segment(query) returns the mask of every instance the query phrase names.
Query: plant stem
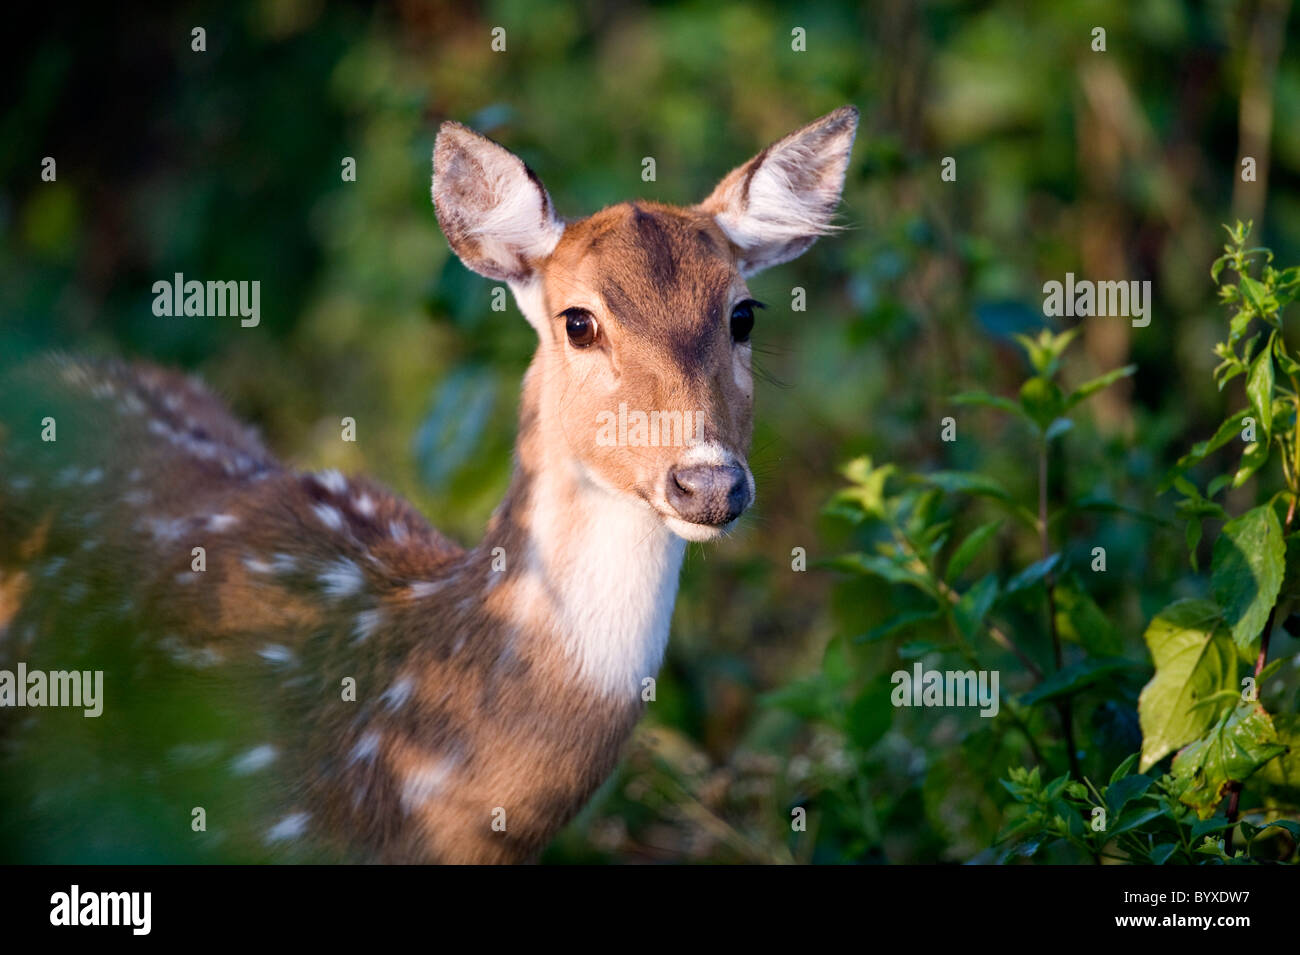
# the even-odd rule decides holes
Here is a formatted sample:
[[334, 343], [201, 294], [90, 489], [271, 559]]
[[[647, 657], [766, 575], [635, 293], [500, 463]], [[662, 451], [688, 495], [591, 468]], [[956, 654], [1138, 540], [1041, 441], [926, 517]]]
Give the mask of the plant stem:
[[[1039, 459], [1039, 483], [1038, 524], [1042, 557], [1044, 561], [1051, 556], [1048, 525], [1048, 495], [1047, 488], [1048, 466], [1048, 442], [1044, 439], [1040, 442]], [[1067, 695], [1058, 700], [1056, 707], [1061, 721], [1071, 775], [1078, 780], [1082, 778], [1074, 738], [1072, 722], [1072, 699]], [[1060, 672], [1064, 666], [1062, 644], [1056, 623], [1055, 584], [1055, 572], [1049, 572], [1045, 579], [1047, 598], [1048, 621], [1056, 672]]]
[[[933, 582], [936, 592], [948, 602], [949, 608], [959, 602], [961, 595], [937, 575], [922, 558], [916, 546], [895, 528], [890, 528], [896, 544], [914, 561], [914, 569], [921, 571]], [[993, 641], [1015, 655], [1038, 682], [1043, 679], [1043, 672], [1037, 665], [1011, 637], [991, 622], [986, 621], [984, 625]]]
[[[1254, 666], [1255, 690], [1256, 694], [1260, 693], [1259, 679], [1267, 661], [1271, 636], [1274, 626], [1279, 604], [1275, 604], [1271, 609], [1262, 633], [1260, 651]], [[1231, 822], [1235, 823], [1238, 816], [1240, 795], [1242, 790], [1242, 782], [1232, 782], [1229, 787], [1229, 798], [1225, 817]], [[1284, 534], [1289, 527], [1295, 512], [1296, 496], [1293, 492], [1283, 528]], [[1228, 829], [1225, 836], [1225, 853], [1232, 855], [1235, 826]], [[1297, 436], [1298, 447], [1300, 447], [1300, 432]], [[1300, 417], [1296, 428], [1300, 431]]]

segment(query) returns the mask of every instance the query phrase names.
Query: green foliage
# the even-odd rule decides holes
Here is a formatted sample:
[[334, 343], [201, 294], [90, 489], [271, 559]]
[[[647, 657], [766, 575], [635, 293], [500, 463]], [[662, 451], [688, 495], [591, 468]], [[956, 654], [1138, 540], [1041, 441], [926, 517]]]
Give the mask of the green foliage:
[[1211, 600], [1185, 600], [1169, 605], [1154, 618], [1144, 636], [1155, 666], [1155, 675], [1143, 690], [1138, 703], [1143, 736], [1140, 770], [1144, 773], [1170, 752], [1202, 736], [1238, 697], [1237, 653], [1224, 626], [1220, 609]]
[[[1093, 573], [1092, 556], [1084, 560], [1052, 547], [1052, 529], [1088, 507], [1050, 502], [1047, 484], [1050, 448], [1072, 430], [1071, 414], [1088, 399], [1136, 370], [1128, 365], [1069, 388], [1060, 382], [1064, 354], [1078, 333], [1042, 331], [1037, 337], [1017, 336], [1033, 371], [1013, 400], [981, 391], [966, 391], [953, 398], [958, 406], [987, 408], [1007, 415], [1023, 429], [1037, 451], [1039, 483], [1035, 503], [1027, 503], [991, 475], [972, 471], [936, 471], [909, 475], [893, 465], [876, 465], [867, 457], [856, 459], [843, 470], [851, 484], [833, 496], [827, 511], [871, 532], [874, 547], [835, 558], [828, 565], [913, 593], [909, 599], [900, 598], [893, 613], [854, 640], [859, 645], [898, 640], [898, 659], [952, 662], [980, 671], [1012, 667], [1029, 681], [1023, 693], [1003, 692], [997, 717], [980, 727], [981, 716], [964, 732], [996, 738], [1000, 751], [1027, 745], [1044, 758], [1075, 768], [1077, 762], [1073, 705], [1077, 700], [1102, 699], [1123, 687], [1142, 666], [1122, 655], [1118, 631], [1083, 586], [1083, 575]], [[985, 568], [994, 549], [1017, 552], [1037, 549], [1037, 556], [1004, 573]], [[954, 534], [958, 516], [980, 501], [1002, 515], [982, 521], [961, 535]], [[887, 685], [859, 679], [857, 693], [886, 695]], [[804, 716], [829, 720], [834, 710], [809, 708]], [[1057, 664], [1050, 666], [1034, 659], [1048, 650]], [[1050, 643], [1032, 638], [1046, 629]], [[1047, 801], [1060, 797], [1060, 787], [1053, 787]], [[1064, 642], [1075, 648], [1065, 663]], [[869, 706], [859, 695], [856, 706]]]
[[[1245, 782], [1264, 766], [1289, 752], [1268, 711], [1256, 701], [1281, 598], [1286, 601], [1280, 619], [1288, 617], [1290, 596], [1281, 594], [1296, 533], [1291, 528], [1300, 487], [1300, 413], [1300, 391], [1295, 374], [1300, 368], [1286, 345], [1281, 313], [1300, 289], [1300, 269], [1276, 270], [1270, 249], [1246, 247], [1251, 225], [1239, 223], [1229, 231], [1229, 242], [1210, 270], [1223, 302], [1233, 308], [1226, 339], [1213, 348], [1221, 363], [1213, 373], [1220, 387], [1237, 375], [1245, 375], [1248, 407], [1226, 419], [1211, 439], [1180, 460], [1169, 482], [1184, 495], [1179, 510], [1189, 519], [1188, 541], [1198, 541], [1203, 517], [1228, 518], [1208, 500], [1230, 482], [1235, 488], [1261, 469], [1276, 450], [1285, 487], [1266, 502], [1224, 522], [1213, 545], [1209, 600], [1173, 604], [1157, 615], [1146, 635], [1157, 673], [1143, 693], [1140, 705], [1144, 734], [1142, 766], [1144, 771], [1177, 747], [1183, 747], [1172, 762], [1172, 773], [1185, 783], [1179, 798], [1208, 819], [1226, 795], [1234, 793], [1228, 812], [1235, 823], [1237, 794]], [[1205, 460], [1209, 452], [1229, 444], [1239, 432], [1245, 443], [1237, 469], [1211, 479], [1205, 496], [1187, 478], [1186, 469]], [[1237, 656], [1254, 667], [1243, 686], [1237, 682]], [[1275, 505], [1286, 505], [1286, 519], [1279, 521]], [[1274, 374], [1275, 361], [1284, 378]]]
[[1234, 824], [1223, 818], [1201, 819], [1185, 805], [1188, 785], [1174, 774], [1156, 777], [1132, 773], [1136, 753], [1117, 768], [1106, 785], [1100, 787], [1088, 778], [1078, 782], [1065, 774], [1045, 783], [1038, 769], [1013, 768], [1003, 784], [1014, 801], [1008, 824], [998, 836], [1001, 860], [1035, 856], [1054, 841], [1064, 843], [1097, 860], [1135, 864], [1201, 864], [1209, 862], [1239, 864], [1262, 860], [1283, 861], [1295, 855], [1300, 824], [1289, 820], [1276, 820], [1257, 826], [1242, 822], [1241, 829], [1247, 835], [1245, 846], [1229, 855], [1222, 834]]
[[[1278, 311], [1289, 301], [1296, 279], [1265, 264], [1257, 280], [1248, 275], [1254, 261], [1271, 262], [1271, 252], [1243, 247], [1250, 228], [1238, 226], [1213, 275], [1221, 283], [1230, 268], [1240, 282], [1222, 286], [1221, 299], [1236, 306], [1215, 378], [1243, 375], [1249, 407], [1226, 418], [1213, 437], [1182, 458], [1160, 487], [1175, 487], [1194, 557], [1205, 518], [1223, 522], [1213, 542], [1207, 598], [1176, 600], [1155, 615], [1143, 636], [1155, 670], [1137, 699], [1142, 745], [1099, 790], [1083, 770], [1074, 714], [1075, 702], [1106, 698], [1123, 706], [1125, 679], [1144, 670], [1124, 653], [1122, 636], [1082, 583], [1092, 570], [1053, 542], [1053, 530], [1069, 519], [1070, 504], [1052, 507], [1049, 449], [1075, 425], [1069, 412], [1136, 370], [1127, 365], [1067, 389], [1058, 380], [1075, 331], [1018, 337], [1032, 371], [1014, 400], [983, 391], [964, 391], [953, 400], [960, 406], [986, 408], [1008, 415], [1027, 431], [1038, 452], [1037, 506], [1026, 505], [996, 477], [976, 471], [937, 471], [913, 476], [862, 457], [844, 469], [851, 485], [833, 497], [831, 512], [879, 529], [872, 549], [846, 554], [830, 564], [916, 593], [859, 641], [907, 639], [897, 650], [899, 659], [960, 659], [966, 667], [991, 668], [990, 653], [1009, 651], [1031, 683], [1023, 693], [1007, 695], [994, 731], [1026, 741], [1040, 766], [1007, 768], [1006, 790], [1011, 796], [1010, 823], [996, 836], [1002, 858], [1033, 857], [1046, 845], [1067, 845], [1095, 859], [1110, 857], [1133, 862], [1252, 862], [1259, 831], [1241, 818], [1239, 802], [1243, 783], [1257, 775], [1270, 789], [1291, 784], [1294, 723], [1287, 718], [1281, 731], [1257, 696], [1278, 603], [1294, 594], [1296, 539], [1290, 531], [1300, 469], [1287, 464], [1300, 446], [1294, 363], [1284, 343]], [[1239, 485], [1266, 463], [1272, 448], [1283, 462], [1284, 491], [1233, 518], [1212, 498], [1230, 483]], [[1190, 472], [1244, 432], [1248, 441], [1236, 470], [1211, 480], [1207, 494], [1200, 493]], [[982, 500], [1003, 515], [955, 536], [957, 509], [947, 499]], [[1018, 554], [1037, 544], [1036, 559], [1006, 571], [969, 572], [997, 544]], [[1053, 663], [1040, 662], [1044, 643], [1035, 637], [1034, 615], [1046, 622]], [[1042, 713], [1055, 709], [1057, 746], [1045, 745]], [[1258, 320], [1272, 330], [1257, 352], [1245, 336]], [[1052, 763], [1067, 771], [1043, 784], [1040, 769]], [[1145, 775], [1172, 753], [1176, 754], [1165, 776]], [[1244, 851], [1232, 848], [1237, 832], [1247, 841]], [[1287, 504], [1286, 520], [1279, 520], [1276, 504]], [[1225, 814], [1215, 815], [1227, 796], [1232, 796]], [[1293, 854], [1281, 835], [1278, 852]], [[1243, 663], [1253, 675], [1238, 682]]]

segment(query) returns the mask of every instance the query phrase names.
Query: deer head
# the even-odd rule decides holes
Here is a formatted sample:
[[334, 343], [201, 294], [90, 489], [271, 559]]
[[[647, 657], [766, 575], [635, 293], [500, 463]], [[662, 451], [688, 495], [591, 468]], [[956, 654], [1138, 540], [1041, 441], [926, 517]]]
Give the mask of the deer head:
[[751, 335], [756, 307], [745, 278], [800, 254], [832, 227], [858, 121], [857, 109], [845, 106], [774, 143], [723, 178], [709, 197], [694, 207], [676, 207], [653, 202], [625, 202], [568, 223], [559, 217], [543, 184], [516, 155], [460, 124], [443, 123], [434, 150], [433, 198], [439, 223], [460, 260], [475, 272], [507, 283], [540, 341], [525, 391], [525, 403], [534, 402], [536, 438], [548, 461], [613, 494], [648, 505], [671, 531], [688, 540], [706, 540], [721, 534], [754, 500], [754, 481], [747, 464], [752, 427]]

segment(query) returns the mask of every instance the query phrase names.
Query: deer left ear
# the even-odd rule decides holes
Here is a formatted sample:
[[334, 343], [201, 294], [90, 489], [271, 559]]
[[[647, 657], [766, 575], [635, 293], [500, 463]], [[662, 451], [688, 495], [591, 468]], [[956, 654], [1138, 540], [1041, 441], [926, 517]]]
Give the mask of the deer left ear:
[[833, 231], [832, 217], [839, 202], [860, 114], [854, 106], [845, 106], [784, 137], [726, 176], [698, 208], [711, 216], [737, 249], [740, 272], [746, 276], [797, 257], [815, 242], [818, 236]]
[[432, 192], [437, 218], [454, 252], [468, 268], [490, 278], [519, 283], [528, 280], [542, 261], [552, 252], [564, 230], [564, 223], [558, 218], [545, 188], [523, 161], [500, 145], [458, 123], [445, 122], [440, 129], [434, 148]]

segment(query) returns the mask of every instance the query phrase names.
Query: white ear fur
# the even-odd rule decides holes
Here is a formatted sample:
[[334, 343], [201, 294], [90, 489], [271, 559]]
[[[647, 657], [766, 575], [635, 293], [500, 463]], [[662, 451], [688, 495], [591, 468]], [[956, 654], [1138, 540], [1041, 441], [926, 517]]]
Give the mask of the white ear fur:
[[840, 198], [860, 115], [854, 106], [845, 106], [784, 137], [726, 176], [699, 208], [712, 216], [737, 249], [741, 273], [748, 275], [799, 256], [821, 235], [834, 231], [832, 217]]
[[564, 229], [542, 184], [522, 160], [501, 146], [458, 123], [446, 122], [441, 127], [434, 147], [432, 192], [437, 218], [454, 252], [468, 268], [485, 276], [515, 284], [523, 284], [533, 276], [536, 268], [554, 249]]

